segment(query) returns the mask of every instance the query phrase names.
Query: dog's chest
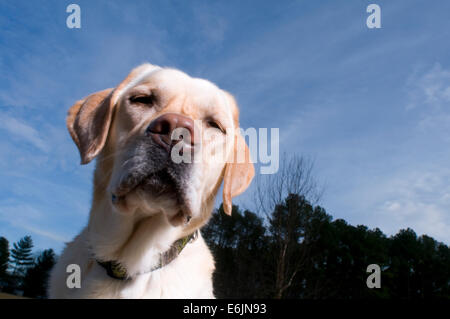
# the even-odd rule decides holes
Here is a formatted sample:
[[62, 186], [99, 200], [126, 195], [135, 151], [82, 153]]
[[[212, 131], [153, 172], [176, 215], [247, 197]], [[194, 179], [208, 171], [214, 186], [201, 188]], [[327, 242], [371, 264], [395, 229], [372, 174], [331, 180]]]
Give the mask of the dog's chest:
[[189, 273], [189, 269], [183, 270], [174, 261], [174, 264], [163, 269], [155, 271], [149, 274], [140, 275], [132, 280], [124, 281], [119, 281], [109, 278], [104, 282], [94, 288], [96, 297], [99, 298], [139, 299], [143, 298], [147, 299], [162, 298], [213, 298], [212, 287], [211, 274], [194, 272]]
[[[89, 295], [96, 298], [112, 298], [129, 299], [152, 298], [214, 298], [213, 293], [212, 274], [214, 269], [214, 265], [212, 257], [203, 240], [194, 243], [187, 248], [174, 260], [169, 264], [162, 268], [152, 272], [139, 275], [130, 280], [119, 280], [108, 277], [103, 273], [101, 275], [102, 280], [91, 286]], [[105, 272], [103, 268], [98, 268], [93, 274], [96, 278], [100, 275], [97, 271]]]

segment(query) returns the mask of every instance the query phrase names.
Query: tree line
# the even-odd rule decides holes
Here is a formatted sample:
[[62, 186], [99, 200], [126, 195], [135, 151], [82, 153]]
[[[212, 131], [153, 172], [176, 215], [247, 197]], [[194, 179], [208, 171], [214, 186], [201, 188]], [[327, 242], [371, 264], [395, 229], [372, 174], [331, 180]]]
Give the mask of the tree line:
[[50, 271], [56, 262], [56, 256], [53, 250], [49, 249], [33, 254], [33, 242], [31, 236], [26, 236], [13, 244], [12, 248], [9, 248], [9, 241], [4, 237], [0, 237], [0, 291], [32, 298], [47, 298], [47, 284]]
[[[303, 197], [296, 194], [289, 194], [283, 203], [277, 205], [267, 220], [248, 210], [242, 211], [234, 205], [231, 218], [224, 214], [222, 207], [212, 216], [212, 220], [203, 228], [202, 233], [213, 253], [216, 263], [214, 278], [215, 295], [219, 298], [288, 298], [311, 299], [375, 299], [380, 298], [411, 299], [450, 298], [450, 247], [426, 235], [419, 236], [411, 229], [400, 230], [396, 235], [388, 237], [378, 228], [372, 229], [362, 225], [352, 226], [342, 219], [333, 220], [322, 207], [312, 205]], [[369, 275], [366, 271], [369, 264], [378, 264], [381, 269], [381, 288], [368, 289], [366, 280]]]
[[[234, 206], [231, 217], [224, 215], [222, 206], [213, 214], [210, 222], [202, 230], [203, 235], [213, 252], [216, 262], [216, 270], [214, 274], [215, 295], [220, 298], [291, 298], [314, 299], [360, 299], [383, 298], [414, 299], [423, 298], [450, 298], [450, 248], [426, 235], [418, 236], [411, 228], [400, 230], [396, 235], [388, 237], [378, 228], [372, 229], [362, 225], [352, 226], [342, 219], [334, 220], [318, 203], [323, 193], [314, 178], [312, 161], [301, 156], [284, 154], [277, 174], [257, 177], [254, 204], [257, 213]], [[381, 270], [381, 287], [369, 289], [366, 283], [368, 277], [367, 266], [377, 264]]]
[[[413, 299], [432, 298], [450, 298], [450, 247], [426, 235], [419, 236], [411, 229], [400, 230], [396, 235], [388, 237], [378, 228], [372, 229], [362, 225], [352, 226], [342, 219], [333, 220], [322, 207], [313, 205], [299, 194], [289, 194], [283, 203], [277, 205], [268, 218], [264, 218], [248, 210], [243, 211], [234, 205], [231, 217], [224, 213], [222, 206], [214, 212], [210, 221], [202, 230], [202, 234], [212, 251], [216, 262], [216, 270], [213, 277], [215, 294], [217, 298], [289, 298], [312, 299], [360, 299], [383, 298]], [[7, 238], [0, 237], [0, 291], [36, 298], [45, 298], [49, 273], [56, 261], [56, 256], [52, 248], [33, 254], [33, 244], [30, 236], [25, 236], [10, 248]], [[369, 289], [365, 283], [369, 274], [365, 271], [370, 263], [381, 266], [381, 288]]]
[[[395, 235], [388, 237], [379, 228], [371, 229], [364, 225], [352, 226], [342, 219], [334, 220], [318, 203], [322, 192], [313, 180], [313, 163], [295, 155], [284, 159], [277, 174], [269, 175], [264, 179], [257, 179], [254, 203], [257, 213], [234, 206], [231, 217], [226, 215], [221, 205], [213, 214], [210, 221], [202, 230], [202, 234], [212, 251], [215, 259], [216, 269], [213, 276], [215, 295], [219, 298], [288, 298], [311, 299], [369, 299], [386, 298], [407, 299], [450, 298], [450, 247], [426, 235], [419, 236], [410, 228], [401, 230]], [[45, 298], [49, 273], [57, 258], [51, 248], [36, 254], [32, 253], [33, 244], [30, 236], [25, 236], [10, 248], [7, 238], [0, 237], [0, 290], [35, 298]], [[381, 270], [381, 287], [369, 289], [365, 281], [368, 277], [367, 266], [377, 264]]]

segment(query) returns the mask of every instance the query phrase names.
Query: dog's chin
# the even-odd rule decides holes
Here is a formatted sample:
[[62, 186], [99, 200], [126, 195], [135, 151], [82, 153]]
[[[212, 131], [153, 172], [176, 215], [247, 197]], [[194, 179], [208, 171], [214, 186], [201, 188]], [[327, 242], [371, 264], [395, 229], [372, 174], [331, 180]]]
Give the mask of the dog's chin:
[[150, 215], [157, 213], [163, 213], [167, 216], [168, 220], [173, 226], [177, 226], [188, 223], [192, 216], [192, 211], [190, 207], [190, 202], [185, 193], [185, 188], [182, 181], [178, 180], [169, 169], [164, 169], [139, 178], [134, 174], [129, 174], [113, 192], [115, 200], [117, 206], [123, 210], [127, 210], [139, 208], [141, 212], [147, 213]]

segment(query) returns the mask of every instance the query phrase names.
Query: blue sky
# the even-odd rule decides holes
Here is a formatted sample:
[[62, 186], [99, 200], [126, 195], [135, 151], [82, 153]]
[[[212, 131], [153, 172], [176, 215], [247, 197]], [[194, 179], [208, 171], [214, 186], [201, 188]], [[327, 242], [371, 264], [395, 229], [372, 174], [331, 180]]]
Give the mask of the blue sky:
[[[315, 176], [326, 188], [320, 204], [335, 218], [343, 218], [352, 223], [378, 227], [391, 236], [401, 228], [412, 227], [419, 235], [425, 233], [450, 244], [450, 36], [450, 1], [391, 0], [387, 1], [124, 1], [46, 1], [44, 6], [38, 1], [16, 1], [0, 3], [0, 234], [13, 242], [27, 234], [31, 234], [38, 249], [51, 247], [58, 251], [86, 225], [90, 203], [92, 165], [80, 166], [78, 153], [65, 128], [66, 112], [73, 102], [95, 91], [117, 85], [132, 68], [144, 62], [179, 68], [194, 76], [207, 78], [235, 95], [241, 106], [241, 127], [280, 127], [280, 150], [315, 158]], [[366, 28], [366, 6], [373, 2], [380, 5], [382, 12], [382, 29]], [[82, 29], [66, 28], [66, 6], [75, 2], [81, 7]], [[251, 209], [251, 190], [236, 202]]]

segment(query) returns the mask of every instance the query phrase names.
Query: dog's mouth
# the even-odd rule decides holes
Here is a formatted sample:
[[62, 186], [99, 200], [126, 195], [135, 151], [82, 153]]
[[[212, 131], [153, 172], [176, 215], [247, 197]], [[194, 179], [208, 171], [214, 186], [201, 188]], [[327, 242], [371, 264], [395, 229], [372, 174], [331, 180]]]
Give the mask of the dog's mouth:
[[169, 173], [167, 167], [159, 171], [150, 173], [146, 175], [139, 174], [139, 172], [131, 172], [123, 178], [114, 192], [117, 197], [123, 197], [130, 193], [138, 188], [152, 193], [156, 197], [163, 196], [161, 195], [176, 194], [178, 191], [177, 183], [174, 179]]
[[183, 162], [179, 163], [175, 163], [171, 158], [167, 151], [156, 144], [151, 139], [145, 138], [140, 138], [130, 150], [120, 166], [120, 174], [113, 184], [111, 189], [112, 195], [112, 201], [118, 208], [127, 209], [132, 209], [132, 207], [140, 206], [151, 210], [153, 209], [158, 210], [156, 206], [171, 215], [171, 221], [174, 225], [173, 217], [179, 215], [178, 220], [188, 221], [192, 215], [191, 203], [187, 193], [189, 188], [192, 171], [192, 164]]
[[[177, 207], [177, 211], [172, 219], [173, 224], [178, 224], [182, 221], [186, 222], [189, 221], [192, 215], [188, 199], [185, 192], [189, 168], [184, 164], [177, 164], [175, 165], [168, 165], [156, 171], [147, 170], [147, 173], [143, 173], [146, 169], [130, 169], [127, 173], [123, 175], [118, 185], [112, 192], [112, 201], [119, 205], [125, 203], [129, 194], [137, 193], [143, 197], [147, 197], [153, 200], [164, 200], [172, 202]], [[173, 222], [176, 218], [177, 222]]]

